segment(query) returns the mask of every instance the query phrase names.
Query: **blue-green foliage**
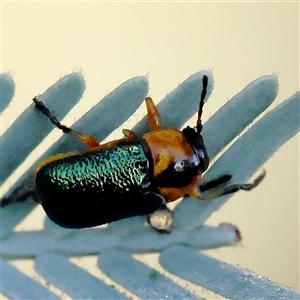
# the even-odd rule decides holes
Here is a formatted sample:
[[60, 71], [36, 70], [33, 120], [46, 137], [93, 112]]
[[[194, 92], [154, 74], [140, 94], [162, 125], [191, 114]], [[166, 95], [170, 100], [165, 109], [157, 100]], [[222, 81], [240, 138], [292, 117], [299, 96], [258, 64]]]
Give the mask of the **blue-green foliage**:
[[[19, 196], [31, 190], [33, 186], [31, 173], [35, 163], [21, 178], [4, 197], [9, 204], [1, 209], [1, 293], [12, 299], [60, 299], [59, 295], [54, 294], [31, 278], [25, 275], [9, 263], [10, 259], [33, 258], [35, 263], [35, 269], [47, 282], [51, 283], [74, 299], [127, 299], [127, 295], [108, 285], [69, 261], [70, 256], [82, 256], [99, 254], [98, 268], [133, 294], [143, 299], [201, 299], [196, 294], [182, 287], [133, 258], [130, 253], [160, 252], [160, 262], [166, 270], [180, 277], [231, 299], [299, 299], [298, 293], [246, 270], [234, 267], [203, 255], [198, 250], [235, 245], [235, 228], [229, 224], [216, 227], [203, 226], [203, 222], [216, 210], [228, 200], [228, 195], [212, 201], [202, 202], [189, 198], [179, 204], [174, 211], [174, 229], [170, 235], [160, 235], [145, 225], [145, 218], [137, 217], [112, 223], [104, 228], [92, 228], [84, 230], [66, 230], [55, 225], [46, 218], [44, 229], [39, 231], [13, 232], [14, 228], [32, 211], [36, 204], [32, 201], [28, 200], [23, 203], [14, 203]], [[236, 141], [216, 162], [205, 175], [203, 181], [207, 180], [226, 171], [234, 175], [233, 180], [237, 182], [245, 181], [283, 144], [299, 131], [299, 91], [266, 115]], [[228, 102], [205, 123], [203, 134], [210, 158], [214, 157], [272, 103], [277, 95], [278, 85], [276, 75], [262, 77], [249, 84], [245, 89]], [[149, 91], [147, 77], [142, 76], [128, 80], [108, 95], [73, 125], [75, 129], [84, 132], [86, 128], [90, 128], [89, 133], [101, 140], [130, 117], [143, 101]], [[5, 180], [53, 127], [50, 123], [45, 121], [31, 105], [16, 121], [1, 138], [1, 183]], [[203, 74], [209, 77], [208, 96], [212, 93], [213, 81], [211, 72], [203, 71], [193, 75], [162, 100], [158, 107], [166, 127], [180, 128], [197, 110]], [[46, 91], [40, 98], [45, 102], [51, 101], [51, 106], [60, 120], [79, 101], [86, 87], [81, 73], [74, 73], [64, 77]], [[14, 83], [9, 74], [1, 74], [1, 109], [8, 105], [14, 93]], [[78, 149], [81, 145], [69, 141], [69, 136], [65, 135], [50, 148], [45, 155]], [[145, 118], [133, 128], [140, 135], [147, 130], [148, 126]], [[17, 140], [21, 142], [22, 146], [16, 147]]]

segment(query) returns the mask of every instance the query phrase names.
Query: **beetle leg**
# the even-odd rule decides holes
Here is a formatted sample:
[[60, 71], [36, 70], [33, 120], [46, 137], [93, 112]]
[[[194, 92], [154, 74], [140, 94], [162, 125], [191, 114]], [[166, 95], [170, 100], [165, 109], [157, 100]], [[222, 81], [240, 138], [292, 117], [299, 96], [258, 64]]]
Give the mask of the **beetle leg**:
[[167, 208], [166, 204], [166, 200], [164, 196], [160, 192], [156, 190], [150, 190], [148, 185], [145, 192], [142, 197], [143, 206], [148, 207], [148, 211], [144, 213], [147, 214], [147, 222], [156, 230], [161, 233], [168, 233], [171, 231], [172, 221], [172, 212]]
[[151, 97], [147, 97], [145, 100], [148, 114], [148, 121], [150, 126], [153, 131], [161, 129], [161, 125], [162, 125], [160, 114]]
[[232, 177], [233, 176], [229, 174], [225, 174], [210, 181], [200, 184], [200, 188], [201, 192], [202, 192], [213, 189], [219, 187], [223, 184], [229, 181]]
[[259, 175], [253, 182], [254, 183], [241, 183], [233, 184], [228, 186], [222, 187], [223, 184], [227, 182], [231, 179], [231, 175], [223, 175], [217, 178], [202, 185], [200, 185], [200, 190], [199, 199], [204, 200], [208, 200], [223, 196], [229, 194], [237, 192], [238, 190], [242, 190], [249, 191], [258, 186], [261, 181], [262, 181], [266, 174], [267, 173], [263, 170], [262, 174]]
[[69, 133], [73, 134], [73, 135], [86, 145], [89, 149], [92, 149], [100, 145], [100, 143], [97, 139], [92, 136], [80, 133], [70, 128], [70, 132]]
[[138, 136], [132, 131], [128, 129], [123, 129], [122, 132], [125, 138], [127, 138], [131, 140], [138, 139]]
[[33, 100], [37, 109], [47, 116], [50, 121], [58, 128], [62, 130], [65, 133], [72, 134], [82, 142], [90, 149], [96, 147], [100, 144], [97, 139], [92, 136], [83, 134], [79, 132], [60, 123], [55, 116], [50, 111], [45, 105], [42, 101], [38, 100], [37, 96], [33, 98]]
[[172, 226], [173, 219], [172, 217], [172, 213], [164, 203], [162, 207], [147, 216], [147, 220], [150, 225], [159, 232], [162, 233], [170, 233]]

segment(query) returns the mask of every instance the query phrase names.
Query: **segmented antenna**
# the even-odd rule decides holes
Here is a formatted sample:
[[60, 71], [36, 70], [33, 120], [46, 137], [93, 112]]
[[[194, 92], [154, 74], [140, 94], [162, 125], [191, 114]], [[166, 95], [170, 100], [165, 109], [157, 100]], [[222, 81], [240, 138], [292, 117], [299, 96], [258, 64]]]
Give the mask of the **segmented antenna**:
[[201, 132], [202, 128], [202, 120], [201, 120], [203, 109], [205, 97], [207, 92], [208, 78], [205, 74], [203, 77], [202, 84], [202, 91], [200, 99], [199, 107], [198, 112], [198, 117], [196, 127], [198, 132]]
[[38, 98], [37, 96], [32, 99], [35, 104], [37, 109], [43, 113], [43, 114], [47, 116], [50, 121], [58, 128], [62, 130], [62, 131], [66, 133], [70, 133], [71, 129], [70, 128], [66, 126], [61, 124], [57, 119], [50, 111], [45, 105], [42, 101], [38, 100]]

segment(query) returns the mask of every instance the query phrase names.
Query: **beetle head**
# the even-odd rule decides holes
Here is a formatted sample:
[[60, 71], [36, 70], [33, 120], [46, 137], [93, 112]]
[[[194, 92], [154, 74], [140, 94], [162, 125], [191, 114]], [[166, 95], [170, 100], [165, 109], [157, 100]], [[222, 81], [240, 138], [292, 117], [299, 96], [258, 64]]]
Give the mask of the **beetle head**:
[[204, 102], [207, 91], [208, 77], [204, 75], [203, 77], [202, 86], [202, 91], [199, 106], [198, 113], [198, 117], [196, 125], [194, 128], [192, 128], [188, 126], [184, 129], [182, 131], [183, 134], [188, 143], [190, 144], [198, 158], [201, 171], [203, 172], [208, 169], [209, 163], [209, 159], [203, 139], [201, 135], [202, 127], [202, 121], [201, 119], [203, 110]]
[[184, 137], [189, 144], [193, 149], [199, 161], [199, 168], [200, 168], [202, 172], [206, 171], [209, 165], [210, 160], [209, 159], [203, 139], [200, 133], [197, 129], [197, 127], [193, 128], [192, 128], [188, 126], [182, 130], [182, 135], [183, 133]]

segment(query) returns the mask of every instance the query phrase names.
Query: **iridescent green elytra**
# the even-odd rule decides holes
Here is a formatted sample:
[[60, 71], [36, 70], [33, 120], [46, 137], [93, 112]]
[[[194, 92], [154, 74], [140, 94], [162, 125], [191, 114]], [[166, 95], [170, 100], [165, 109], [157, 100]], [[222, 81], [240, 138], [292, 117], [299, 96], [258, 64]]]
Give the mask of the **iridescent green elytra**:
[[[99, 225], [99, 218], [102, 224], [112, 220], [112, 214], [114, 219], [119, 219], [129, 215], [143, 215], [154, 211], [156, 208], [161, 206], [161, 201], [152, 201], [153, 205], [145, 204], [142, 198], [149, 200], [146, 196], [151, 184], [148, 177], [149, 171], [149, 159], [147, 158], [143, 147], [139, 141], [129, 143], [121, 140], [114, 147], [106, 150], [96, 151], [90, 151], [65, 157], [61, 159], [49, 163], [42, 167], [37, 174], [36, 181], [36, 194], [38, 199], [43, 199], [43, 206], [50, 218], [57, 223], [65, 227], [72, 227], [75, 220], [78, 228], [89, 226]], [[59, 206], [59, 210], [54, 208]]]
[[[128, 192], [133, 187], [141, 186], [146, 179], [147, 181], [148, 162], [141, 145], [119, 145], [112, 149], [101, 152], [87, 152], [83, 154], [64, 158], [60, 163], [54, 162], [45, 166], [43, 174], [44, 180], [50, 180], [56, 184], [57, 188], [59, 188], [61, 193], [67, 193], [74, 189], [77, 193], [81, 191], [89, 192], [89, 199], [92, 194], [98, 195], [102, 195], [109, 192], [116, 192], [121, 193]], [[86, 197], [84, 193], [81, 197]]]

